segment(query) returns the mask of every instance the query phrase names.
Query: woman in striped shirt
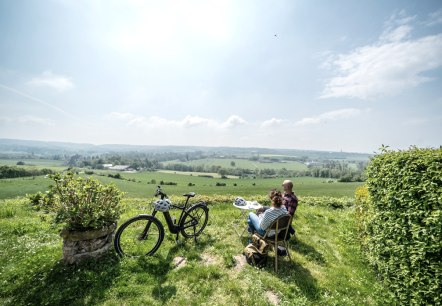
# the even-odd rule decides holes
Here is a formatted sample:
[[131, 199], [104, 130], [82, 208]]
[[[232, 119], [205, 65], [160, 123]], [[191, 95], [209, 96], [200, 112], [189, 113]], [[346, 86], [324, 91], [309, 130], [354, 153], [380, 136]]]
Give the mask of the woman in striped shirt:
[[283, 201], [282, 196], [280, 191], [275, 189], [271, 191], [269, 196], [273, 205], [263, 213], [258, 216], [253, 212], [249, 213], [248, 220], [249, 227], [248, 231], [252, 233], [255, 231], [259, 233], [257, 234], [264, 235], [266, 230], [270, 226], [272, 222], [280, 216], [288, 213], [286, 207], [282, 205]]

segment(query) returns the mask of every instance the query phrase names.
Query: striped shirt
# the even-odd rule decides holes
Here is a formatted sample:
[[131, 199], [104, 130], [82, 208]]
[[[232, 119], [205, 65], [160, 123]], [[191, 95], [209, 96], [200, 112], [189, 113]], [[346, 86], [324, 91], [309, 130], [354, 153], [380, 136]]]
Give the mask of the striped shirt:
[[266, 230], [271, 224], [274, 221], [279, 217], [283, 215], [287, 214], [287, 210], [285, 206], [283, 204], [280, 208], [270, 207], [269, 209], [265, 210], [265, 212], [259, 215], [260, 223], [260, 228], [264, 230]]

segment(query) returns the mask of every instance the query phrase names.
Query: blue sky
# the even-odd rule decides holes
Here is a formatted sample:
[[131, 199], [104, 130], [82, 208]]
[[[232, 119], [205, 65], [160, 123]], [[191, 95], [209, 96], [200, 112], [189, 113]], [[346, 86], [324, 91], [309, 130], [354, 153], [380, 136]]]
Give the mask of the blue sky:
[[402, 149], [415, 145], [424, 147], [441, 145], [442, 122], [442, 5], [440, 1], [138, 1], [57, 0], [49, 1], [0, 1], [0, 138], [66, 141], [98, 144], [111, 143], [160, 145], [249, 146], [284, 148], [373, 152], [383, 144]]

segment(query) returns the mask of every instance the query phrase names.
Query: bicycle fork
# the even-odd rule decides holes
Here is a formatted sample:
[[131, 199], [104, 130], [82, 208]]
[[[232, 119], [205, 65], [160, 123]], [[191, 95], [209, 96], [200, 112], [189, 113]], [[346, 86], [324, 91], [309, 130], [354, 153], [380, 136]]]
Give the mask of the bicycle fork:
[[[146, 240], [148, 238], [148, 234], [152, 221], [149, 220], [146, 225], [142, 233], [139, 235], [138, 240]], [[155, 217], [156, 213], [158, 212], [154, 210], [152, 214], [152, 217]]]

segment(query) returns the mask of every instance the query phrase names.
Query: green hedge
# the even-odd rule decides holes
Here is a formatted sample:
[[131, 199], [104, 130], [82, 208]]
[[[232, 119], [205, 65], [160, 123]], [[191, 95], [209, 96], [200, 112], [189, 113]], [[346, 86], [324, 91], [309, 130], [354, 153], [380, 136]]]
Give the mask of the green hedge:
[[399, 304], [438, 305], [442, 304], [442, 211], [442, 149], [420, 149], [414, 147], [406, 151], [388, 151], [384, 149], [381, 154], [375, 156], [371, 161], [367, 169], [367, 180], [368, 194], [363, 188], [356, 191], [356, 212], [362, 237], [362, 244], [369, 261], [375, 268], [393, 295], [395, 302]]

